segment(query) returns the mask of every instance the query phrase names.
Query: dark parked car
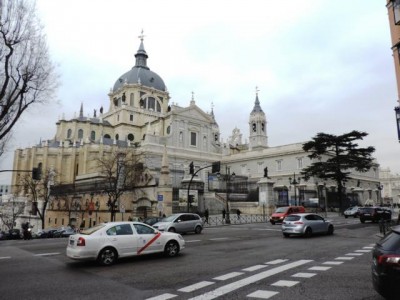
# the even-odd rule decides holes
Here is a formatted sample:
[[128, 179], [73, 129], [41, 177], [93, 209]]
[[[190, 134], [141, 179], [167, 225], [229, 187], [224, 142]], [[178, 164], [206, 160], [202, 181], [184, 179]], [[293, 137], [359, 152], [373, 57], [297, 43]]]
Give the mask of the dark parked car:
[[76, 234], [76, 231], [72, 228], [68, 228], [66, 229], [61, 233], [61, 237], [69, 237], [71, 235]]
[[399, 299], [400, 291], [400, 284], [399, 286], [400, 278], [400, 226], [396, 226], [375, 245], [372, 255], [373, 258], [371, 267], [372, 275], [372, 280], [374, 288], [378, 293], [387, 299]]
[[6, 235], [6, 239], [10, 240], [21, 239], [21, 233], [19, 229], [10, 229]]
[[359, 214], [360, 222], [363, 223], [366, 221], [378, 222], [380, 220], [391, 220], [392, 216], [392, 212], [390, 209], [383, 207], [361, 207], [359, 210]]
[[38, 232], [37, 235], [38, 238], [53, 238], [54, 236], [54, 232], [58, 230], [56, 229], [51, 228], [49, 229], [45, 229], [41, 231]]

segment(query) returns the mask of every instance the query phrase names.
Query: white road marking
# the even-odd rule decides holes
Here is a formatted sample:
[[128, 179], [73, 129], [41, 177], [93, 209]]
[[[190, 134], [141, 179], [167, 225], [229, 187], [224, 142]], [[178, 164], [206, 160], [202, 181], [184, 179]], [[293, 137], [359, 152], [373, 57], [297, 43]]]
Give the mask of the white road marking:
[[245, 273], [242, 272], [233, 272], [223, 275], [213, 278], [215, 280], [219, 280], [221, 281], [233, 278], [241, 275]]
[[282, 263], [288, 261], [288, 259], [277, 259], [272, 261], [266, 262], [265, 263], [265, 264], [269, 264], [273, 265]]
[[360, 256], [364, 254], [362, 253], [358, 253], [352, 252], [354, 253], [348, 253], [345, 255], [350, 256]]
[[179, 289], [178, 290], [178, 291], [185, 292], [191, 292], [204, 287], [214, 284], [214, 282], [207, 281], [203, 281], [198, 283]]
[[190, 299], [191, 300], [209, 300], [214, 299], [238, 289], [266, 278], [277, 274], [296, 267], [312, 262], [312, 260], [300, 260], [267, 270], [248, 277], [231, 283], [211, 291]]
[[370, 250], [355, 250], [355, 252], [360, 253], [368, 253], [372, 251]]
[[276, 282], [270, 285], [274, 286], [289, 287], [291, 287], [299, 283], [299, 281], [280, 280]]
[[11, 259], [11, 257], [9, 256], [5, 257], [0, 257], [0, 259]]
[[53, 253], [44, 253], [36, 254], [33, 256], [48, 256], [59, 255], [60, 253], [55, 252]]
[[199, 242], [202, 240], [186, 240], [185, 242], [188, 243], [195, 242]]
[[325, 271], [331, 269], [331, 267], [315, 266], [310, 268], [307, 270], [316, 271]]
[[167, 294], [163, 294], [155, 297], [145, 299], [148, 300], [166, 300], [171, 299], [175, 297], [177, 297], [177, 295], [166, 293]]
[[252, 293], [248, 295], [247, 296], [247, 297], [252, 298], [264, 299], [268, 299], [274, 296], [280, 292], [268, 291], [263, 290], [259, 290], [257, 291]]
[[344, 263], [341, 261], [326, 261], [328, 262], [324, 262], [323, 264], [330, 265], [339, 265]]
[[371, 250], [375, 247], [369, 246], [365, 247], [362, 248], [364, 249], [371, 249]]
[[209, 239], [211, 241], [222, 240], [226, 240], [230, 238], [224, 237], [221, 238], [217, 238]]
[[292, 277], [306, 278], [310, 278], [316, 275], [316, 273], [297, 273], [291, 276]]
[[336, 260], [352, 260], [354, 257], [347, 256], [349, 257], [338, 257], [334, 259]]
[[263, 268], [265, 268], [268, 266], [266, 265], [257, 265], [250, 267], [249, 267], [241, 270], [250, 272], [254, 271], [259, 270]]

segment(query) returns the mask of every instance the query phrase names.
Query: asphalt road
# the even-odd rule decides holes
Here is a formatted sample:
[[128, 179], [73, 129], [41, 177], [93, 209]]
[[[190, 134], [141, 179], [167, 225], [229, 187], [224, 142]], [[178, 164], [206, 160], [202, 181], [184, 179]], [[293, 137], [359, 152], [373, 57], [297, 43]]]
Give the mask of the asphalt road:
[[293, 237], [288, 239], [282, 237], [280, 226], [263, 223], [208, 227], [200, 235], [190, 234], [185, 235], [186, 247], [177, 258], [169, 258], [159, 255], [153, 255], [124, 259], [110, 267], [102, 267], [93, 262], [78, 262], [70, 260], [64, 255], [67, 239], [52, 239], [24, 241], [0, 241], [0, 299], [151, 299], [155, 300], [178, 299], [269, 299], [277, 300], [288, 299], [306, 300], [315, 299], [358, 299], [379, 300], [383, 299], [372, 289], [370, 267], [372, 246], [378, 239], [378, 224], [360, 224], [357, 219], [335, 218], [336, 227], [334, 236], [317, 236], [310, 238]]

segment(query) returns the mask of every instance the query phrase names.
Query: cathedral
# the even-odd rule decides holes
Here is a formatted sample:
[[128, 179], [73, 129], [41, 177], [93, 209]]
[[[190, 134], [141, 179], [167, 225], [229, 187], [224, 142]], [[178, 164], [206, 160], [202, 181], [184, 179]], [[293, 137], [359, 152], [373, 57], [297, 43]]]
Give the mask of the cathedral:
[[[197, 105], [193, 93], [187, 107], [181, 107], [171, 101], [169, 92], [162, 78], [148, 67], [148, 58], [142, 35], [135, 59], [135, 64], [130, 70], [118, 77], [109, 93], [109, 104], [107, 110], [102, 107], [85, 116], [83, 102], [80, 107], [79, 115], [71, 119], [61, 118], [56, 124], [55, 138], [41, 141], [36, 147], [15, 150], [13, 170], [29, 170], [37, 168], [54, 175], [48, 182], [50, 197], [46, 207], [45, 227], [56, 227], [70, 225], [88, 227], [100, 222], [110, 221], [107, 195], [98, 183], [104, 178], [99, 168], [98, 159], [120, 150], [129, 151], [139, 151], [144, 155], [142, 160], [144, 167], [142, 181], [139, 187], [123, 193], [118, 200], [116, 220], [125, 220], [148, 216], [165, 215], [188, 210], [202, 212], [207, 208], [212, 213], [220, 213], [225, 207], [232, 210], [240, 208], [243, 213], [260, 214], [276, 205], [291, 204], [318, 204], [324, 198], [328, 200], [335, 183], [329, 182], [324, 183], [299, 181], [297, 185], [291, 185], [292, 178], [300, 175], [301, 169], [311, 163], [300, 143], [272, 147], [268, 146], [267, 119], [262, 109], [257, 89], [254, 97], [249, 103], [248, 141], [243, 142], [243, 136], [239, 129], [234, 128], [230, 137], [223, 142], [213, 110], [206, 112]], [[354, 202], [365, 202], [379, 197], [375, 187], [379, 181], [379, 164], [367, 173], [353, 173], [348, 192]], [[14, 193], [26, 198], [28, 209], [33, 200], [27, 191], [18, 189], [20, 175], [16, 171], [12, 178]], [[267, 178], [272, 192], [267, 195], [259, 188], [260, 181]], [[25, 216], [34, 221], [33, 210], [25, 209]], [[220, 168], [215, 173], [211, 168], [214, 162], [220, 162]], [[39, 208], [44, 204], [38, 199]]]

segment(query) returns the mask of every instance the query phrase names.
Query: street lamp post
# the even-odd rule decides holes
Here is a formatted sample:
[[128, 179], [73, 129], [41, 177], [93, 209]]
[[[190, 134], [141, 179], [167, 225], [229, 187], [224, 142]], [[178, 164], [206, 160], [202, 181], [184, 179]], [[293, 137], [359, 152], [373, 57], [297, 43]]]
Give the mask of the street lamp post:
[[379, 184], [377, 184], [378, 194], [378, 201], [379, 201], [381, 206], [383, 205], [381, 192], [383, 188], [383, 184], [382, 186], [379, 182]]
[[[233, 171], [232, 175], [230, 172], [230, 169], [227, 165], [226, 168], [225, 174], [223, 174], [223, 176], [226, 186], [226, 217], [225, 222], [226, 224], [230, 224], [231, 223], [230, 218], [229, 198], [229, 197], [231, 181], [232, 180], [234, 179], [236, 175]], [[218, 173], [218, 175], [217, 173], [218, 178], [222, 175]]]
[[293, 181], [291, 177], [289, 177], [289, 184], [294, 186], [294, 193], [295, 201], [295, 205], [298, 205], [297, 198], [296, 186], [300, 184], [300, 180], [301, 180], [299, 177], [297, 182], [295, 172], [294, 174]]

